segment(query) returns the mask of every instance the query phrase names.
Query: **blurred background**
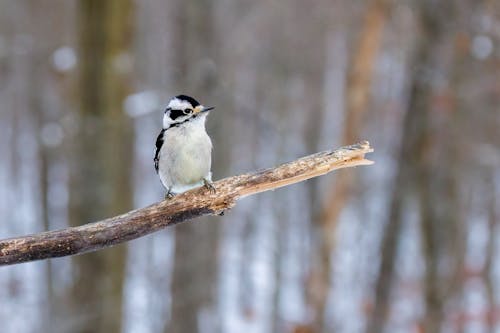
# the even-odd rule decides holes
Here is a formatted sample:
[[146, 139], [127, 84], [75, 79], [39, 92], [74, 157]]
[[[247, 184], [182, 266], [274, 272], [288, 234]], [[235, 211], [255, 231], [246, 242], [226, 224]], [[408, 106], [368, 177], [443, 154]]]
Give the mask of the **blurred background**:
[[0, 268], [0, 332], [281, 332], [304, 333], [345, 332], [500, 332], [500, 8], [497, 0], [335, 0], [243, 1], [227, 0], [21, 0], [0, 2], [0, 238], [4, 238], [84, 224], [162, 200], [164, 193], [153, 167], [153, 147], [161, 126], [162, 110], [171, 96], [184, 92], [215, 108], [206, 125], [214, 143], [213, 173], [216, 179], [282, 163], [304, 155], [368, 139], [374, 148], [376, 165], [338, 172], [286, 188], [244, 199], [224, 217], [201, 218], [116, 247], [94, 253]]

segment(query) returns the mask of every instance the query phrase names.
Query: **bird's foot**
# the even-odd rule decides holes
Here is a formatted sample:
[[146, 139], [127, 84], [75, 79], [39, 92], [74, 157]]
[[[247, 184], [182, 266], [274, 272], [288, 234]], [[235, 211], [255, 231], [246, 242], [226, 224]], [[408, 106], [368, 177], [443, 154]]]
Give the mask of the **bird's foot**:
[[164, 199], [167, 200], [168, 200], [172, 199], [175, 195], [174, 193], [169, 190], [168, 189], [167, 193], [165, 193]]
[[203, 179], [204, 185], [208, 190], [209, 190], [211, 194], [215, 194], [216, 192], [216, 190], [212, 182], [206, 178]]

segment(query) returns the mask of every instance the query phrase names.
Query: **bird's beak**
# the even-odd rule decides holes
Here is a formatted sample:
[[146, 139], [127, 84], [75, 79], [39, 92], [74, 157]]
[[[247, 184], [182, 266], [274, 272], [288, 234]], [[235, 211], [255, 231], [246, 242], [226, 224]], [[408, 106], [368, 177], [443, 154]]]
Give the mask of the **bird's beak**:
[[200, 112], [207, 112], [212, 110], [216, 107], [203, 107]]

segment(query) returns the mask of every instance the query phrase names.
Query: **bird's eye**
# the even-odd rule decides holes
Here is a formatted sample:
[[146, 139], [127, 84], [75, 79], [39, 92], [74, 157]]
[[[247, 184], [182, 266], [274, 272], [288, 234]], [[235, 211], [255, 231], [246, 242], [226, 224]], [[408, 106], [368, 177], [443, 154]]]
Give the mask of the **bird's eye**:
[[193, 110], [188, 108], [188, 109], [183, 110], [183, 113], [186, 115], [190, 114], [194, 111]]

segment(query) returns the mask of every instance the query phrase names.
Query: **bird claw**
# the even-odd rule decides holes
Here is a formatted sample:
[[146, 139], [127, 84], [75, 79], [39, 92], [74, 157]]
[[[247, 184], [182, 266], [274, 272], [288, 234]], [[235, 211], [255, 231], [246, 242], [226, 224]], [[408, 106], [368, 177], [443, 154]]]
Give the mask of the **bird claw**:
[[173, 198], [175, 194], [169, 190], [168, 190], [164, 197], [165, 200], [169, 200]]
[[215, 194], [216, 192], [216, 190], [212, 182], [209, 180], [205, 178], [203, 179], [204, 183], [204, 186], [211, 192], [209, 193]]

